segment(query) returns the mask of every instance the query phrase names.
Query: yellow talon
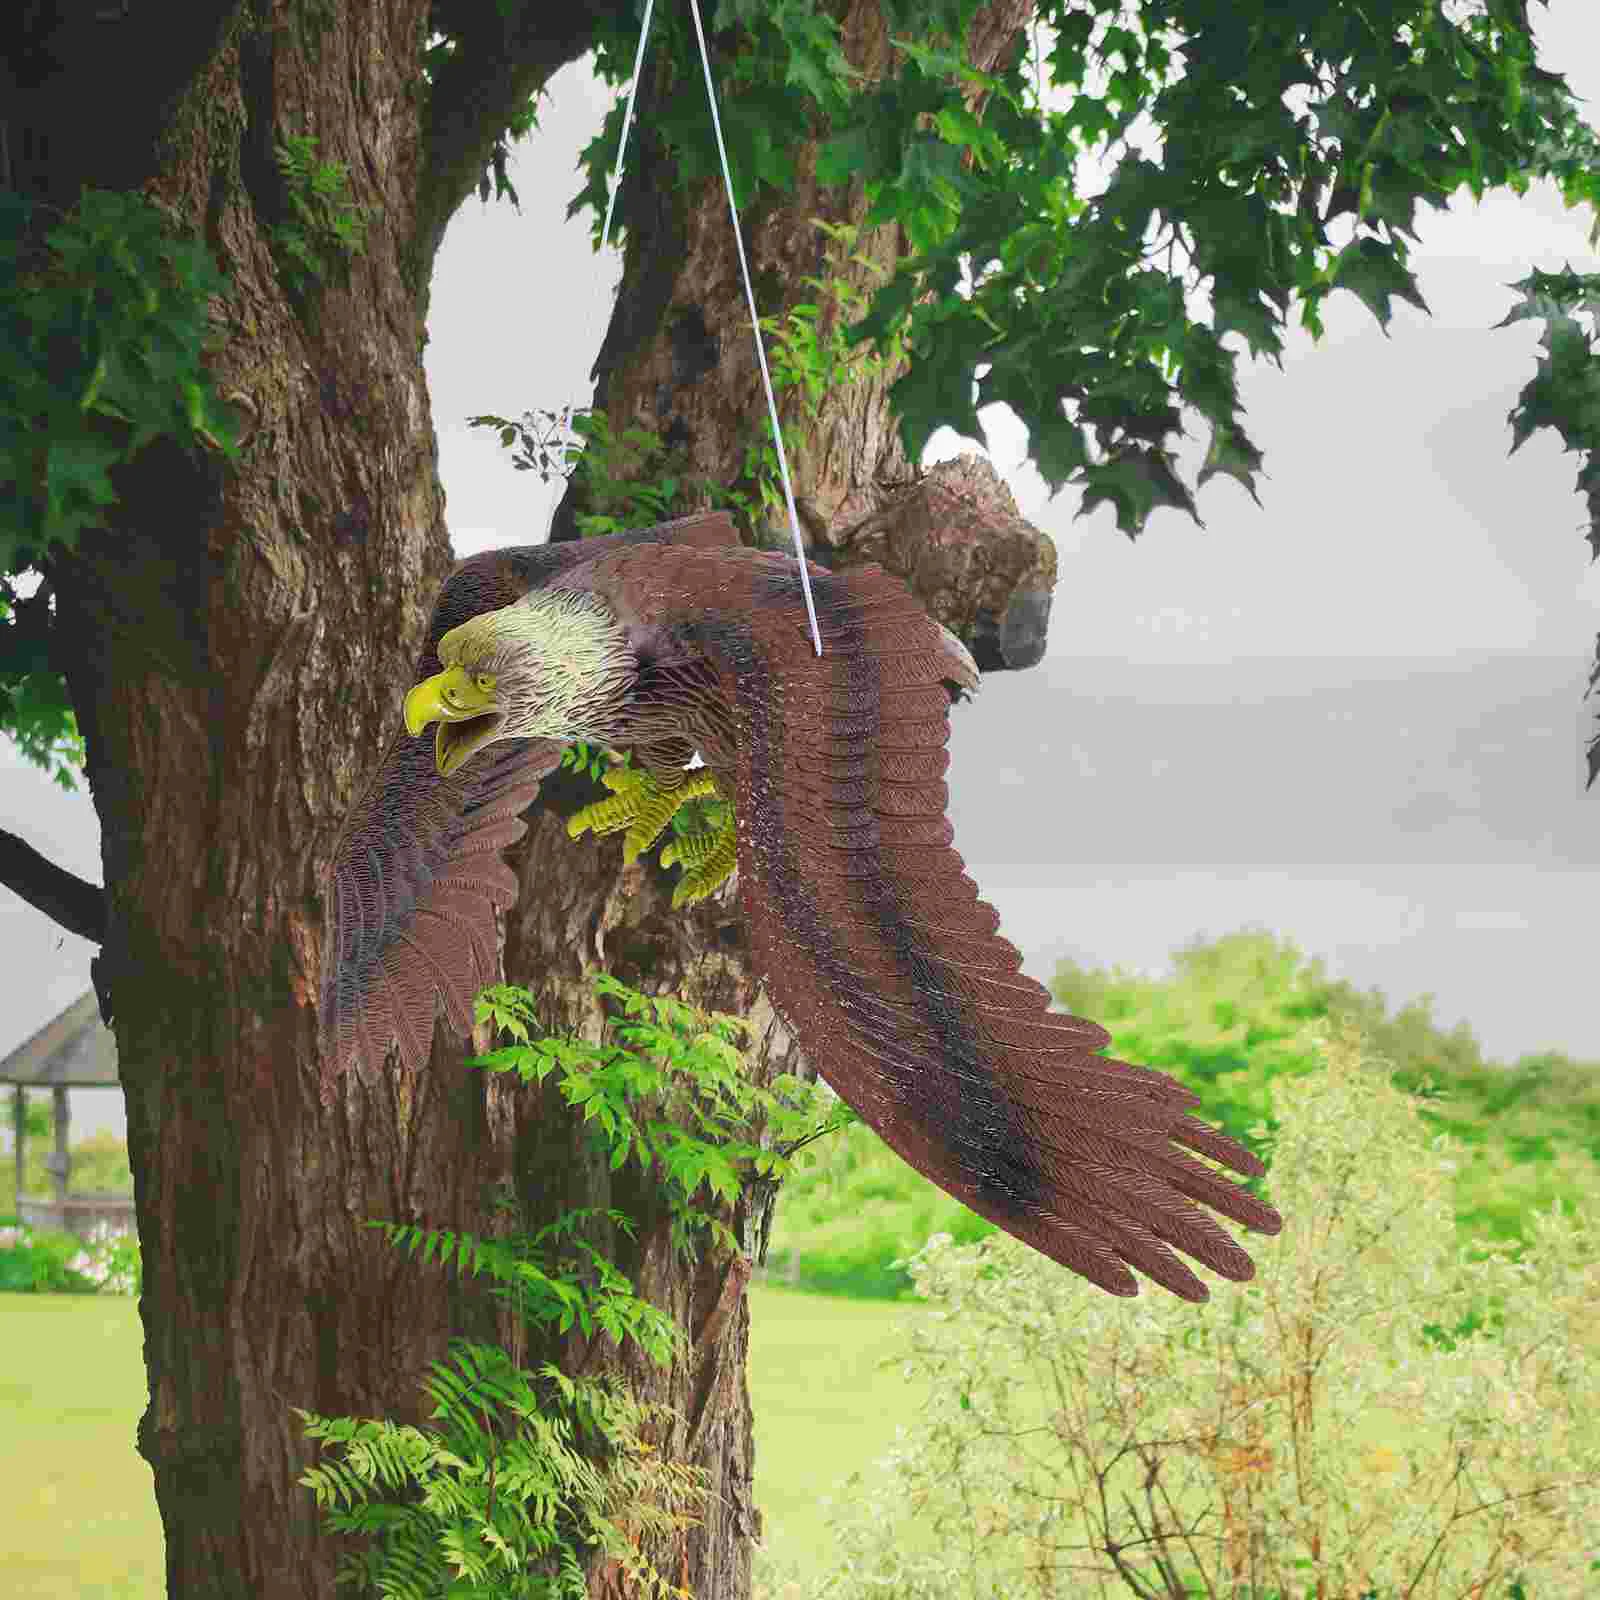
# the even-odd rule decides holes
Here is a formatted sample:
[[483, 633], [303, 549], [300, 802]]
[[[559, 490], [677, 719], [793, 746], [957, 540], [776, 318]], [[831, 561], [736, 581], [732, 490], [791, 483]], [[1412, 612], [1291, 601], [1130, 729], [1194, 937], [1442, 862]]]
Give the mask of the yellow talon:
[[688, 868], [700, 866], [719, 845], [723, 839], [720, 831], [705, 831], [697, 833], [680, 835], [663, 848], [660, 858], [662, 866], [679, 865]]
[[[624, 860], [630, 864], [659, 838], [680, 808], [691, 799], [717, 796], [715, 783], [708, 771], [685, 772], [679, 781], [661, 780], [644, 768], [614, 767], [601, 779], [612, 795], [581, 809], [568, 820], [568, 835], [575, 838], [590, 829], [599, 837], [625, 829]], [[662, 865], [680, 864], [685, 869], [673, 896], [674, 907], [705, 897], [732, 872], [735, 862], [734, 831], [731, 816], [719, 831], [685, 836], [670, 843], [662, 853]]]
[[[731, 875], [736, 866], [736, 833], [731, 810], [723, 826], [715, 832], [689, 836], [662, 853], [663, 864], [669, 864], [667, 858], [670, 853], [686, 866], [672, 896], [673, 909], [706, 898]], [[697, 859], [692, 865], [686, 860], [683, 847], [692, 844]]]

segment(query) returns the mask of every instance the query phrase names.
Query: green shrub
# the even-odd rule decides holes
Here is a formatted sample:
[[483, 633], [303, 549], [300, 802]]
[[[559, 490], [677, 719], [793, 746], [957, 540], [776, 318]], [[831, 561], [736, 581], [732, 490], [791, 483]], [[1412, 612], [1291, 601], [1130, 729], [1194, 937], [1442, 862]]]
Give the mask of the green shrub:
[[1368, 1058], [1393, 1086], [1416, 1097], [1425, 1127], [1450, 1134], [1461, 1146], [1454, 1184], [1456, 1219], [1463, 1238], [1489, 1237], [1523, 1245], [1528, 1216], [1559, 1201], [1572, 1206], [1600, 1172], [1600, 1070], [1555, 1052], [1525, 1055], [1510, 1067], [1486, 1060], [1468, 1024], [1444, 1030], [1432, 1021], [1432, 996], [1410, 1000], [1392, 1014], [1383, 993], [1326, 977], [1321, 960], [1307, 961], [1292, 941], [1249, 929], [1210, 941], [1198, 940], [1175, 952], [1171, 978], [1147, 978], [1122, 971], [1091, 972], [1061, 963], [1050, 990], [1066, 1008], [1100, 1021], [1113, 1034], [1108, 1053], [1167, 1072], [1203, 1097], [1199, 1113], [1249, 1145], [1258, 1120], [1272, 1133], [1276, 1082], [1316, 1069], [1302, 1030], [1308, 1025], [1356, 1025], [1368, 1043]]
[[142, 1288], [142, 1257], [136, 1231], [113, 1231], [106, 1223], [99, 1223], [94, 1228], [68, 1263], [68, 1269], [101, 1293], [138, 1297]]
[[89, 1294], [96, 1292], [98, 1285], [69, 1264], [84, 1253], [84, 1243], [72, 1234], [32, 1230], [15, 1222], [0, 1226], [0, 1292]]
[[946, 1232], [965, 1244], [994, 1232], [995, 1228], [902, 1162], [865, 1123], [856, 1122], [831, 1139], [826, 1158], [792, 1173], [781, 1190], [768, 1265], [773, 1277], [793, 1287], [854, 1298], [909, 1299], [915, 1294], [907, 1259], [933, 1233]]
[[1463, 1249], [1450, 1200], [1457, 1146], [1435, 1133], [1348, 1026], [1333, 1040], [1307, 1038], [1322, 1066], [1273, 1084], [1277, 1131], [1254, 1130], [1271, 1155], [1270, 1194], [1286, 1220], [1279, 1240], [1249, 1239], [1259, 1276], [1197, 1307], [1149, 1288], [1136, 1302], [1109, 1298], [1003, 1234], [966, 1248], [937, 1237], [912, 1262], [918, 1289], [935, 1309], [909, 1326], [903, 1373], [932, 1387], [925, 1417], [867, 1482], [857, 1475], [833, 1510], [840, 1552], [831, 1570], [781, 1592], [843, 1600], [891, 1594], [899, 1600], [1045, 1600], [1060, 1597], [1228, 1595], [1232, 1600], [1309, 1595], [1559, 1597], [1597, 1591], [1594, 1527], [1600, 1480], [1600, 1340], [1591, 1315], [1600, 1287], [1600, 1184], [1589, 1185], [1583, 1221], [1559, 1207], [1529, 1217], [1523, 1259], [1506, 1243]]

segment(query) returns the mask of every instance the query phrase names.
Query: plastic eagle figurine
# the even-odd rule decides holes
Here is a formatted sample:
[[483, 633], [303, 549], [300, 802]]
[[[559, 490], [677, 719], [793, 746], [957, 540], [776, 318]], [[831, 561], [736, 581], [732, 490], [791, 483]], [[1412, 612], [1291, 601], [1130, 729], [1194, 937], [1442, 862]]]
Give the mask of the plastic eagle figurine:
[[896, 579], [874, 567], [810, 574], [824, 654], [815, 655], [794, 558], [741, 547], [730, 519], [718, 513], [609, 537], [488, 552], [458, 563], [438, 600], [399, 731], [337, 844], [327, 902], [320, 1009], [325, 1095], [352, 1064], [371, 1082], [394, 1046], [410, 1068], [426, 1063], [440, 1011], [458, 1036], [471, 1033], [475, 995], [499, 976], [494, 908], [513, 905], [518, 881], [499, 853], [521, 837], [540, 780], [576, 740], [633, 756], [607, 777], [614, 794], [571, 819], [569, 831], [627, 829], [630, 854], [648, 845], [687, 798], [712, 793], [732, 803], [723, 831], [677, 838], [680, 901], [708, 894], [735, 869], [754, 970], [812, 1064], [902, 1158], [973, 1210], [1114, 1295], [1136, 1295], [1135, 1267], [1186, 1300], [1209, 1297], [1179, 1251], [1234, 1281], [1252, 1277], [1251, 1258], [1196, 1200], [1262, 1234], [1280, 1231], [1279, 1214], [1190, 1152], [1255, 1177], [1265, 1169], [1247, 1149], [1188, 1113], [1199, 1099], [1162, 1073], [1100, 1056], [1110, 1036], [1096, 1023], [1053, 1011], [964, 870], [945, 811], [950, 703], [979, 682], [972, 656]]

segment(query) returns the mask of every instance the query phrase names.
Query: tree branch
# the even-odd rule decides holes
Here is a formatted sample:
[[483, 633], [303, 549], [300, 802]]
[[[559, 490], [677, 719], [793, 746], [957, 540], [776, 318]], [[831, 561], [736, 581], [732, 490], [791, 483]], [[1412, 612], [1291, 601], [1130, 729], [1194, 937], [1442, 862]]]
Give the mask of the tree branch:
[[[1586, 790], [1593, 785], [1600, 774], [1600, 728], [1590, 739], [1587, 748], [1587, 779], [1585, 785]], [[1588, 678], [1584, 699], [1600, 691], [1600, 633], [1596, 634], [1594, 665]], [[1596, 722], [1600, 724], [1600, 707], [1595, 712]]]
[[106, 931], [106, 910], [104, 890], [54, 864], [19, 837], [0, 829], [0, 882], [68, 931], [97, 944], [104, 942]]
[[418, 200], [417, 243], [423, 283], [431, 273], [431, 264], [450, 218], [481, 180], [496, 142], [513, 118], [561, 67], [580, 58], [590, 47], [597, 15], [605, 5], [573, 0], [558, 9], [545, 0], [521, 0], [509, 19], [502, 16], [494, 0], [434, 0], [432, 26], [456, 41], [456, 52], [435, 72], [423, 138], [425, 161]]

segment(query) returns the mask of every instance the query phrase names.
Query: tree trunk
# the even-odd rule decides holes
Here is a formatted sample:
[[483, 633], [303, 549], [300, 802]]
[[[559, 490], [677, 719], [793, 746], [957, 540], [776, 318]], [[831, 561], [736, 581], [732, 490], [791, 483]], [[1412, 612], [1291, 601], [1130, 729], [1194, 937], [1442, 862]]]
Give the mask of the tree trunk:
[[[88, 773], [103, 835], [107, 935], [96, 973], [115, 1025], [145, 1274], [141, 1305], [150, 1396], [137, 1441], [154, 1474], [172, 1597], [330, 1595], [338, 1547], [297, 1478], [314, 1456], [291, 1409], [421, 1420], [419, 1381], [450, 1335], [505, 1336], [491, 1303], [441, 1270], [413, 1264], [360, 1224], [370, 1217], [490, 1234], [496, 1185], [512, 1177], [527, 1227], [576, 1204], [612, 1203], [641, 1219], [638, 1245], [612, 1240], [621, 1266], [690, 1333], [689, 1358], [662, 1375], [631, 1351], [568, 1341], [567, 1366], [619, 1364], [643, 1393], [681, 1412], [661, 1446], [711, 1473], [707, 1521], [661, 1564], [699, 1600], [743, 1600], [756, 1530], [742, 1258], [677, 1263], [668, 1251], [664, 1207], [648, 1183], [595, 1163], [556, 1097], [487, 1078], [444, 1043], [421, 1074], [391, 1069], [371, 1092], [348, 1078], [329, 1114], [319, 1107], [315, 1012], [323, 884], [337, 829], [392, 731], [432, 601], [451, 564], [420, 355], [431, 259], [445, 220], [476, 180], [496, 128], [492, 114], [464, 130], [443, 111], [452, 65], [420, 93], [429, 0], [349, 0], [323, 7], [215, 4], [192, 6], [181, 37], [132, 11], [83, 12], [9, 59], [20, 79], [6, 145], [19, 186], [66, 211], [84, 185], [140, 190], [205, 239], [232, 282], [215, 306], [214, 377], [246, 427], [241, 461], [226, 471], [158, 442], [120, 473], [110, 523], [44, 563], [57, 600], [55, 647], [87, 745]], [[988, 665], [1027, 665], [1042, 648], [1054, 553], [983, 470], [968, 466], [921, 481], [900, 452], [886, 406], [887, 376], [834, 398], [795, 462], [809, 537], [827, 561], [876, 559], [901, 572]], [[616, 841], [572, 845], [561, 826], [579, 780], [555, 779], [513, 857], [524, 891], [506, 926], [507, 976], [534, 989], [552, 1026], [597, 1027], [585, 977], [596, 968], [763, 1022], [762, 1072], [785, 1065], [789, 1048], [746, 965], [737, 902], [725, 894], [687, 914], [670, 913], [659, 867], [622, 869]], [[681, 199], [645, 120], [634, 184], [654, 194], [654, 215], [636, 212], [623, 291], [602, 358], [601, 404], [683, 441], [698, 471], [736, 480], [750, 418], [765, 414], [720, 185]], [[274, 264], [273, 229], [288, 217], [274, 144], [306, 132], [347, 172], [352, 203], [373, 209], [363, 251], [308, 299], [290, 296]], [[747, 236], [766, 315], [786, 312], [821, 259], [811, 216], [859, 220], [861, 196], [823, 196], [804, 175], [794, 194], [753, 219]], [[506, 73], [462, 104], [517, 103], [578, 46], [508, 34]], [[844, 23], [852, 60], [881, 72], [889, 51], [875, 0], [853, 0]], [[1014, 44], [1029, 5], [997, 0], [980, 31], [980, 66]], [[764, 1222], [756, 1197], [731, 1220], [753, 1250]], [[901, 241], [880, 229], [868, 248], [892, 262]], [[621, 1594], [616, 1573], [597, 1569], [592, 1593]]]
[[[421, 1420], [419, 1380], [454, 1331], [494, 1336], [494, 1319], [443, 1271], [416, 1266], [360, 1224], [372, 1216], [487, 1232], [485, 1194], [510, 1157], [488, 1137], [484, 1076], [441, 1047], [427, 1073], [391, 1075], [371, 1094], [350, 1081], [330, 1114], [319, 1108], [315, 1010], [323, 881], [340, 819], [390, 735], [436, 591], [451, 566], [422, 362], [422, 309], [411, 252], [420, 125], [415, 87], [427, 0], [339, 8], [317, 36], [235, 8], [171, 101], [138, 169], [104, 176], [93, 151], [75, 165], [65, 119], [38, 102], [52, 160], [21, 176], [66, 210], [82, 183], [136, 187], [205, 239], [232, 281], [229, 297], [213, 304], [217, 388], [236, 403], [248, 431], [238, 469], [223, 473], [158, 442], [122, 473], [111, 526], [50, 559], [63, 668], [87, 745], [88, 773], [101, 824], [109, 922], [100, 968], [112, 1002], [145, 1275], [141, 1305], [150, 1396], [137, 1442], [154, 1475], [172, 1597], [331, 1595], [337, 1547], [299, 1476], [314, 1456], [291, 1409]], [[348, 173], [352, 202], [382, 209], [348, 271], [308, 306], [290, 300], [274, 266], [270, 229], [285, 216], [273, 142], [309, 130]], [[170, 50], [167, 28], [140, 29], [137, 7], [115, 44], [103, 29], [90, 43], [125, 76], [99, 102], [110, 126], [125, 126], [117, 105], [150, 87], [120, 50]], [[89, 54], [72, 70], [80, 87], [98, 70]]]

